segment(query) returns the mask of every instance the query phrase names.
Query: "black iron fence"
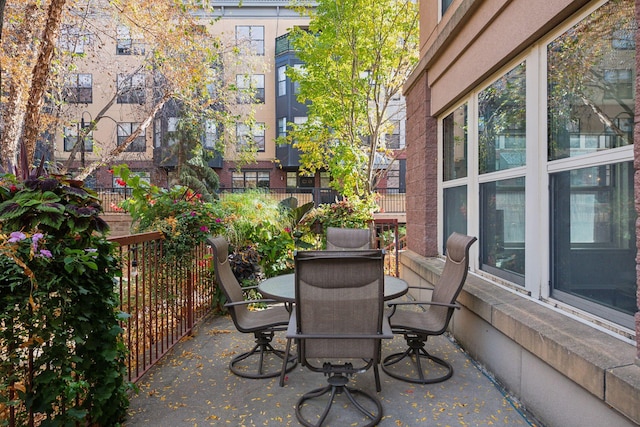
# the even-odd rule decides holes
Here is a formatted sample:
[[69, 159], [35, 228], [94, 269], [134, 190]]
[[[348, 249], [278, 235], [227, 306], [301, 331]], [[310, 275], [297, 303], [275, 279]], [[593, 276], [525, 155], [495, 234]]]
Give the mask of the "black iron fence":
[[[290, 197], [295, 197], [300, 205], [313, 201], [315, 205], [332, 203], [341, 198], [335, 190], [326, 188], [293, 189], [281, 188], [265, 189], [271, 196], [280, 201]], [[397, 188], [384, 188], [376, 190], [378, 197], [378, 203], [380, 212], [389, 213], [404, 213], [406, 210], [406, 194]], [[119, 203], [131, 197], [132, 189], [127, 187], [117, 188], [103, 188], [95, 188], [100, 199], [105, 213], [126, 213], [121, 207]], [[219, 196], [223, 198], [226, 193], [243, 192], [247, 190], [243, 188], [238, 189], [222, 189]]]

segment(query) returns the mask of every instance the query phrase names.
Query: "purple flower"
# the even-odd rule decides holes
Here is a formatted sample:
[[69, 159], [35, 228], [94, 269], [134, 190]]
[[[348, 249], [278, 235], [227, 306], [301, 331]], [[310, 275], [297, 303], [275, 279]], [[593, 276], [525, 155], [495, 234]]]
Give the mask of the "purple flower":
[[52, 254], [49, 250], [43, 249], [41, 250], [40, 250], [39, 254], [35, 256], [45, 257], [48, 258], [52, 258]]
[[203, 225], [203, 226], [200, 227], [200, 231], [204, 232], [208, 232], [209, 231], [208, 227]]
[[190, 215], [193, 217], [194, 217], [198, 214], [194, 211], [191, 211]]
[[219, 218], [216, 218], [215, 222], [218, 223], [222, 222], [223, 221]]
[[21, 241], [25, 239], [26, 237], [26, 235], [24, 233], [20, 232], [12, 232], [8, 241], [9, 243], [13, 243]]
[[34, 233], [32, 237], [32, 242], [33, 250], [36, 251], [37, 251], [38, 247], [38, 241], [44, 237], [45, 236], [41, 233]]

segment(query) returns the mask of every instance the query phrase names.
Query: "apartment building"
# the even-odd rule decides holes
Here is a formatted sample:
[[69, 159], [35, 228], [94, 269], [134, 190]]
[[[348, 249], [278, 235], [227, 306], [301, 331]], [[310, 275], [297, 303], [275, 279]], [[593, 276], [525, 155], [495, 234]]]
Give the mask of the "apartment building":
[[430, 274], [438, 274], [429, 258], [443, 254], [446, 238], [454, 230], [479, 237], [472, 250], [469, 282], [460, 298], [465, 308], [455, 318], [453, 331], [457, 340], [547, 425], [637, 425], [640, 421], [640, 369], [638, 365], [637, 220], [638, 178], [633, 164], [638, 164], [636, 119], [637, 115], [637, 0], [588, 1], [422, 0], [421, 7], [421, 63], [406, 85], [408, 138], [407, 169], [407, 250], [402, 259], [406, 279], [431, 281]]
[[[241, 56], [224, 68], [225, 78], [240, 89], [251, 88], [254, 97], [238, 95], [235, 107], [239, 116], [252, 112], [255, 123], [250, 126], [240, 121], [223, 132], [227, 141], [225, 152], [215, 156], [208, 164], [219, 175], [221, 191], [257, 187], [291, 191], [329, 188], [329, 174], [322, 171], [311, 177], [299, 174], [299, 153], [291, 146], [277, 146], [276, 137], [285, 135], [291, 124], [306, 120], [306, 106], [297, 102], [295, 84], [284, 74], [287, 66], [301, 66], [288, 41], [288, 32], [294, 27], [308, 25], [309, 19], [290, 9], [288, 0], [246, 0], [240, 1], [215, 1], [214, 12], [200, 12], [197, 17], [207, 31], [220, 36], [227, 42], [238, 47]], [[140, 72], [131, 79], [126, 79], [139, 65], [139, 59], [146, 53], [144, 41], [135, 37], [126, 26], [98, 21], [102, 32], [114, 36], [98, 40], [90, 34], [84, 34], [81, 43], [70, 44], [65, 40], [78, 40], [78, 31], [71, 27], [63, 31], [62, 46], [87, 55], [78, 64], [78, 72], [71, 75], [65, 85], [66, 100], [69, 104], [66, 118], [71, 122], [55, 139], [55, 159], [63, 163], [78, 138], [79, 129], [97, 115], [117, 88], [127, 88], [127, 94], [119, 97], [88, 137], [73, 166], [77, 169], [100, 158], [101, 152], [121, 144], [135, 129], [144, 116], [143, 108], [149, 101], [150, 93], [145, 88], [145, 74]], [[179, 108], [169, 102], [147, 129], [115, 161], [100, 168], [86, 180], [95, 187], [119, 187], [109, 170], [112, 164], [126, 163], [136, 173], [157, 185], [170, 185], [174, 180], [177, 161], [172, 145], [171, 133], [176, 130]], [[388, 137], [390, 145], [403, 153], [404, 144], [404, 99], [398, 98], [396, 102], [395, 129]], [[401, 156], [389, 169], [382, 186], [404, 193], [405, 159]], [[249, 135], [256, 149], [255, 162], [238, 167], [238, 148]], [[223, 133], [211, 123], [203, 140], [204, 149], [212, 149]], [[328, 192], [326, 201], [334, 200], [335, 195]], [[93, 141], [100, 141], [99, 146], [94, 146]]]

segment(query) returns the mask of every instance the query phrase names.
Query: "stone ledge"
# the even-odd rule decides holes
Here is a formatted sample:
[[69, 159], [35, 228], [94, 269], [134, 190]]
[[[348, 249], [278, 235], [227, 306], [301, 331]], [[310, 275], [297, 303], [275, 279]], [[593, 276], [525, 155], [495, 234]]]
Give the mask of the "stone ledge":
[[[490, 283], [477, 276], [469, 275], [458, 301], [464, 307], [483, 319], [495, 329], [575, 383], [634, 422], [640, 425], [640, 367], [636, 363], [636, 348], [612, 336], [566, 316], [542, 304]], [[401, 257], [401, 275], [412, 285], [421, 285], [434, 282], [441, 273], [444, 262], [436, 258], [425, 258], [407, 250]]]

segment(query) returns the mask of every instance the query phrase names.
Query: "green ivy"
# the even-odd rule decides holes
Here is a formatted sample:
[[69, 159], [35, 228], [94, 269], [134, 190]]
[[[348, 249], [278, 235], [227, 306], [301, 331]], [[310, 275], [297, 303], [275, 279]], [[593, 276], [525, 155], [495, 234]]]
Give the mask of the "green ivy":
[[[118, 299], [114, 289], [114, 278], [120, 274], [120, 266], [112, 245], [105, 236], [109, 226], [99, 217], [102, 209], [95, 194], [80, 182], [56, 176], [33, 176], [21, 181], [10, 175], [1, 175], [0, 180], [0, 346], [3, 356], [0, 360], [0, 407], [14, 407], [19, 425], [27, 425], [29, 412], [36, 414], [41, 426], [74, 424], [108, 426], [118, 425], [123, 418], [128, 404], [127, 390], [131, 387], [125, 379], [125, 363], [126, 349], [121, 339], [122, 330], [119, 325]], [[30, 376], [26, 369], [29, 355], [33, 361]]]

